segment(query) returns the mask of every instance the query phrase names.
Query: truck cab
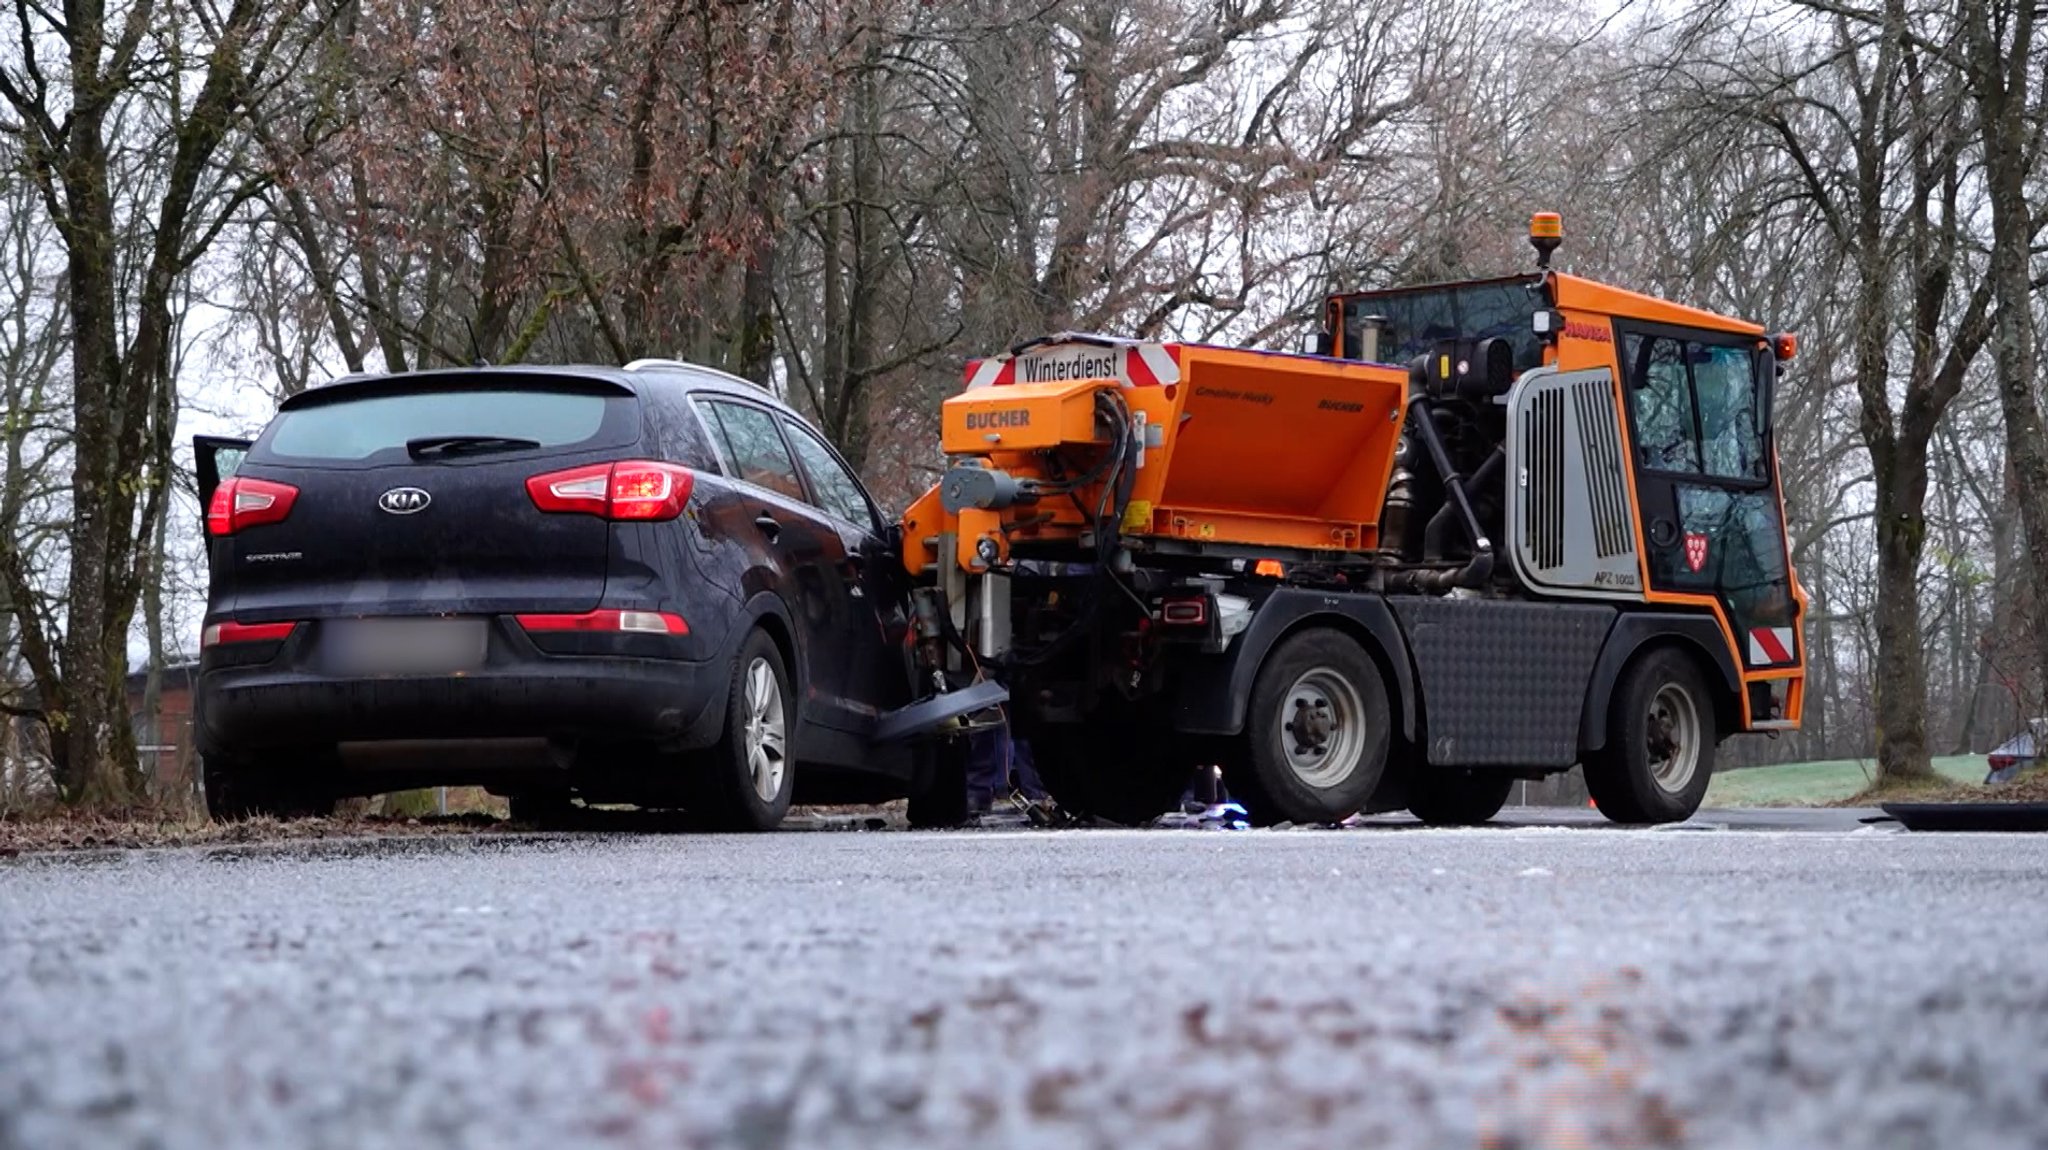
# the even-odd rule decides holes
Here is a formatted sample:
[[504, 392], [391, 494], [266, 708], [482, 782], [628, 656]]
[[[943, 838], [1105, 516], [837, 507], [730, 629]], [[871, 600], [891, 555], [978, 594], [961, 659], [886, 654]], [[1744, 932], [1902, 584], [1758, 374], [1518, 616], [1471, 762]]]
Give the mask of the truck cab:
[[1517, 381], [1500, 399], [1504, 472], [1497, 487], [1473, 494], [1501, 514], [1492, 524], [1522, 589], [1537, 598], [1658, 605], [1710, 613], [1742, 682], [1740, 731], [1796, 728], [1802, 703], [1801, 619], [1805, 600], [1790, 564], [1771, 415], [1777, 373], [1796, 351], [1796, 338], [1750, 323], [1544, 268], [1533, 275], [1334, 296], [1327, 302], [1332, 356], [1371, 362], [1410, 363], [1450, 347], [1504, 343]]

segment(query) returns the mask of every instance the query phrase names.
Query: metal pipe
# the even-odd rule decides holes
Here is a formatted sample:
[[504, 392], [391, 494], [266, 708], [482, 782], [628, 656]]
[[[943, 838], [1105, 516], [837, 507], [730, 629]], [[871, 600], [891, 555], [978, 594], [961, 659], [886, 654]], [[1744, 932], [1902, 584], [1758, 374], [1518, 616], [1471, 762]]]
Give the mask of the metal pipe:
[[1427, 452], [1441, 480], [1447, 498], [1462, 520], [1473, 543], [1473, 556], [1463, 568], [1442, 572], [1399, 572], [1389, 576], [1389, 585], [1406, 586], [1429, 593], [1443, 593], [1458, 587], [1476, 587], [1484, 585], [1491, 576], [1494, 560], [1492, 544], [1482, 528], [1464, 486], [1464, 477], [1455, 470], [1429, 411], [1426, 395], [1414, 393], [1409, 400], [1407, 422]]
[[[1456, 508], [1447, 501], [1431, 518], [1425, 529], [1425, 558], [1433, 561], [1442, 557], [1445, 537], [1451, 527]], [[1484, 493], [1490, 484], [1498, 483], [1505, 464], [1504, 448], [1496, 448], [1469, 479], [1468, 490]]]

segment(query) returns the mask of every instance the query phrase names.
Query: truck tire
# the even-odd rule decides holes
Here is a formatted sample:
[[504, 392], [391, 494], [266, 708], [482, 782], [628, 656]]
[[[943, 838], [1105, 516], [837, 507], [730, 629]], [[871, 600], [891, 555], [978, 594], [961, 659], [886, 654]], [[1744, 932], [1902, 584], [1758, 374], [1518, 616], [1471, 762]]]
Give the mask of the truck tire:
[[1390, 745], [1390, 708], [1383, 678], [1372, 658], [1348, 635], [1326, 628], [1312, 628], [1286, 639], [1269, 654], [1255, 679], [1236, 762], [1226, 764], [1225, 782], [1255, 823], [1332, 823], [1360, 811], [1377, 787], [1386, 764]]
[[686, 806], [691, 822], [705, 829], [748, 833], [776, 829], [788, 812], [794, 791], [796, 765], [792, 754], [797, 715], [781, 653], [769, 635], [756, 628], [742, 644], [734, 661], [723, 734], [698, 765]]
[[1134, 708], [1114, 706], [1101, 709], [1081, 724], [1048, 724], [1034, 728], [1029, 736], [1036, 770], [1059, 810], [1067, 814], [1086, 815], [1128, 826], [1146, 825], [1176, 807], [1192, 774], [1191, 766], [1176, 753], [1169, 730], [1163, 723], [1147, 722]]
[[1696, 813], [1711, 780], [1717, 737], [1714, 701], [1695, 662], [1677, 649], [1665, 647], [1650, 652], [1624, 670], [1610, 703], [1606, 745], [1585, 761], [1586, 784], [1597, 807], [1609, 820], [1630, 825], [1681, 822]]
[[331, 816], [337, 800], [313, 782], [302, 780], [280, 780], [275, 776], [278, 768], [223, 754], [206, 754], [200, 760], [201, 783], [208, 814], [216, 821], [232, 822], [254, 817], [285, 819]]
[[1431, 766], [1424, 764], [1416, 769], [1410, 783], [1409, 812], [1430, 826], [1467, 826], [1483, 824], [1491, 820], [1505, 803], [1515, 780], [1507, 771]]

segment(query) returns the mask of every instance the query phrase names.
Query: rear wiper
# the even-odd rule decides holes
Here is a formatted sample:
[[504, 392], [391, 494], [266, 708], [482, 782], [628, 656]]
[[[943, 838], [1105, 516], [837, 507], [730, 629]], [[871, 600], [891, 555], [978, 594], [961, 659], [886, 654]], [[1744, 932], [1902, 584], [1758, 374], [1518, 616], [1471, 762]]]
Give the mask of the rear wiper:
[[406, 442], [407, 453], [413, 458], [530, 449], [542, 446], [539, 441], [513, 437], [489, 435], [466, 435], [456, 434], [424, 437], [411, 439]]

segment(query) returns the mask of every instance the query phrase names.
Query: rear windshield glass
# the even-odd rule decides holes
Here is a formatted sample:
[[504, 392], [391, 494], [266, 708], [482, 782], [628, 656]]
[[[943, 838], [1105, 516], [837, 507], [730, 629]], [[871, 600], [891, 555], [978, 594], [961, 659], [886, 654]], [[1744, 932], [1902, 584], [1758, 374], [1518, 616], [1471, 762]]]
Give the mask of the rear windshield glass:
[[1357, 359], [1364, 342], [1363, 319], [1376, 316], [1386, 321], [1377, 359], [1382, 363], [1404, 364], [1430, 350], [1436, 341], [1448, 339], [1474, 340], [1497, 337], [1510, 340], [1517, 370], [1540, 365], [1542, 348], [1534, 333], [1532, 321], [1541, 299], [1528, 288], [1534, 280], [1519, 280], [1430, 287], [1347, 299], [1344, 305], [1345, 355]]
[[489, 387], [468, 387], [457, 390], [428, 390], [366, 395], [286, 409], [275, 419], [261, 448], [271, 457], [334, 461], [359, 461], [390, 452], [403, 454], [408, 441], [445, 436], [501, 437], [532, 442], [549, 449], [598, 445], [606, 426], [608, 395], [603, 391]]

